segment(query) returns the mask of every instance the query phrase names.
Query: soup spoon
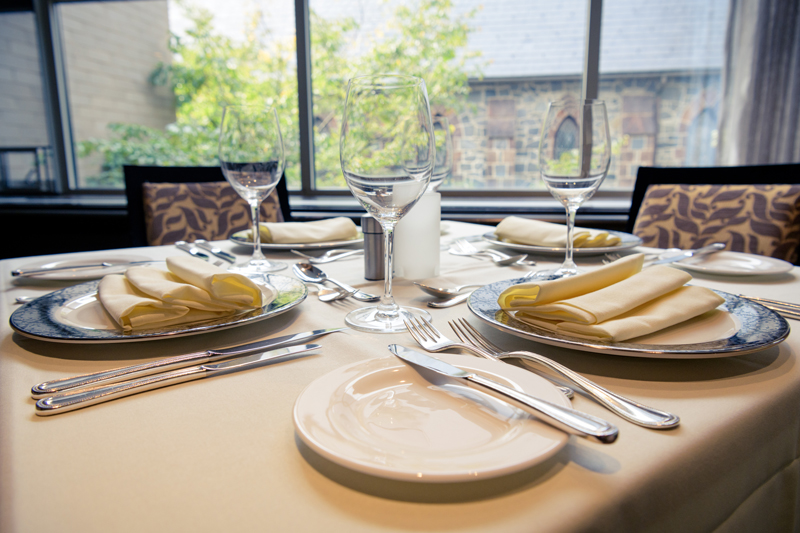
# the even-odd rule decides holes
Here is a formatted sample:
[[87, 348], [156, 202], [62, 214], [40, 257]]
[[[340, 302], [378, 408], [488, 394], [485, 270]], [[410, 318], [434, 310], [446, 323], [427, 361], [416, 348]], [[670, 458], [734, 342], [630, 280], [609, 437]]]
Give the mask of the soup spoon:
[[328, 277], [322, 270], [309, 263], [298, 263], [293, 266], [293, 271], [298, 278], [306, 282], [317, 283], [321, 284], [328, 281], [338, 286], [349, 293], [353, 298], [360, 301], [369, 302], [380, 300], [380, 296], [366, 293], [348, 285]]
[[451, 288], [438, 288], [429, 286], [418, 282], [414, 282], [415, 285], [419, 286], [421, 290], [433, 296], [441, 298], [449, 298], [459, 293], [464, 289], [470, 287], [478, 287], [482, 284], [470, 284], [462, 285]]

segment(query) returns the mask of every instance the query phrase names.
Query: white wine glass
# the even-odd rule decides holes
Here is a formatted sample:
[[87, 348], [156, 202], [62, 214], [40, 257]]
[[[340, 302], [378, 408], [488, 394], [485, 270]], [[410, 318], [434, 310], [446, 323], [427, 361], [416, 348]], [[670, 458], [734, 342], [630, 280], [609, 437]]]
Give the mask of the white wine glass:
[[576, 214], [579, 207], [597, 191], [608, 172], [611, 155], [609, 128], [605, 103], [597, 100], [583, 100], [566, 99], [550, 103], [542, 130], [539, 149], [539, 167], [544, 184], [553, 196], [565, 207], [567, 232], [565, 261], [558, 269], [539, 271], [532, 278], [537, 279], [558, 279], [579, 274], [579, 270], [573, 260], [573, 238]]
[[428, 187], [434, 166], [435, 150], [433, 130], [425, 81], [417, 77], [397, 75], [379, 75], [354, 78], [349, 81], [340, 138], [340, 162], [345, 179], [352, 193], [370, 215], [380, 223], [384, 231], [385, 246], [384, 253], [384, 294], [379, 305], [355, 310], [346, 316], [346, 324], [358, 330], [372, 332], [398, 332], [406, 329], [403, 321], [415, 317], [431, 318], [425, 310], [398, 306], [392, 296], [393, 250], [393, 235], [396, 224], [416, 203]]
[[222, 171], [226, 179], [241, 197], [245, 199], [250, 206], [253, 228], [253, 254], [249, 259], [231, 266], [229, 270], [254, 277], [286, 268], [286, 263], [267, 260], [261, 250], [259, 223], [259, 211], [261, 202], [274, 190], [283, 173], [285, 161], [284, 146], [276, 110], [272, 108], [255, 105], [224, 105], [219, 140], [219, 158]]

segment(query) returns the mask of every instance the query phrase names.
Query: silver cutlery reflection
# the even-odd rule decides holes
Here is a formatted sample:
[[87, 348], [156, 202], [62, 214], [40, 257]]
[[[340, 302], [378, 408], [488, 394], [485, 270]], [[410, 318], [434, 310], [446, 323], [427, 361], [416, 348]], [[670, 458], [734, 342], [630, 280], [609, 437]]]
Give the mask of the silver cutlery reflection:
[[57, 272], [74, 271], [88, 269], [99, 269], [113, 267], [128, 266], [156, 262], [153, 260], [147, 260], [145, 261], [139, 261], [116, 263], [106, 262], [94, 263], [82, 265], [76, 265], [59, 267], [32, 269], [16, 269], [11, 272], [12, 277], [22, 277]]
[[213, 362], [231, 357], [243, 355], [268, 348], [274, 348], [317, 338], [335, 332], [347, 330], [347, 326], [334, 328], [322, 329], [277, 337], [222, 349], [209, 350], [171, 357], [151, 362], [77, 376], [52, 380], [41, 383], [32, 387], [31, 394], [34, 399], [53, 395], [67, 391], [108, 384], [193, 365]]
[[462, 285], [451, 288], [439, 288], [417, 282], [414, 282], [419, 288], [428, 294], [440, 298], [450, 298], [457, 295], [466, 288], [473, 287], [478, 287], [483, 284], [470, 284]]
[[725, 248], [725, 243], [715, 243], [693, 250], [687, 250], [679, 254], [650, 262], [647, 266], [650, 266], [663, 264], [667, 264], [684, 260], [693, 257], [697, 257], [714, 253]]
[[675, 427], [680, 423], [679, 417], [670, 413], [649, 407], [611, 392], [581, 375], [558, 363], [541, 355], [525, 351], [503, 352], [464, 319], [460, 319], [454, 324], [451, 320], [450, 325], [460, 340], [479, 349], [487, 350], [497, 359], [518, 358], [545, 367], [583, 390], [596, 401], [631, 423], [652, 429], [667, 429]]
[[328, 251], [317, 257], [311, 256], [294, 249], [291, 252], [297, 255], [306, 258], [311, 264], [323, 264], [354, 256], [363, 254], [363, 249], [353, 250], [336, 249]]
[[206, 260], [210, 259], [210, 256], [200, 251], [197, 247], [190, 245], [185, 241], [176, 241], [175, 246], [181, 250], [186, 252], [193, 256], [201, 259]]
[[231, 263], [236, 263], [236, 257], [233, 255], [219, 248], [212, 245], [207, 241], [202, 239], [198, 239], [193, 242], [193, 244]]
[[36, 414], [40, 416], [54, 415], [150, 390], [190, 381], [262, 366], [276, 359], [311, 351], [321, 347], [316, 344], [307, 344], [303, 345], [288, 347], [234, 359], [214, 364], [206, 364], [189, 367], [89, 390], [81, 390], [41, 399], [36, 402]]
[[774, 311], [787, 318], [796, 320], [800, 320], [800, 305], [766, 298], [749, 296], [739, 294], [738, 296], [747, 300], [760, 304], [769, 309]]
[[427, 303], [427, 306], [433, 308], [448, 308], [459, 304], [467, 301], [474, 290], [469, 292], [458, 295], [446, 300], [442, 301], [432, 301]]
[[453, 379], [464, 380], [477, 385], [483, 391], [514, 406], [533, 413], [537, 419], [565, 432], [607, 444], [613, 443], [617, 439], [619, 432], [618, 428], [608, 422], [597, 417], [534, 397], [472, 372], [463, 370], [437, 358], [393, 344], [388, 346], [392, 353], [412, 366], [424, 368]]
[[293, 272], [302, 281], [306, 282], [322, 284], [327, 281], [336, 285], [350, 294], [354, 299], [365, 302], [370, 302], [380, 300], [380, 296], [370, 294], [328, 277], [323, 271], [309, 263], [298, 263], [293, 266]]
[[462, 239], [458, 239], [452, 245], [449, 252], [454, 255], [459, 255], [479, 257], [487, 257], [499, 266], [520, 265], [527, 265], [532, 266], [536, 264], [535, 261], [526, 261], [527, 255], [525, 254], [511, 256], [499, 251], [491, 249], [479, 250], [470, 243]]

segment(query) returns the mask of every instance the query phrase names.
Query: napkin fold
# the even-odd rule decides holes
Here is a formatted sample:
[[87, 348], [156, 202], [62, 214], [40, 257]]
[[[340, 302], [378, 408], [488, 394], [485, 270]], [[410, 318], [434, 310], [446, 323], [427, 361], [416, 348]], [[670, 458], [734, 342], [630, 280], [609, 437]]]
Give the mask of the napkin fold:
[[595, 339], [621, 341], [652, 333], [695, 317], [714, 309], [724, 302], [723, 298], [706, 288], [684, 285], [693, 278], [688, 273], [665, 266], [655, 266], [642, 271], [643, 254], [637, 254], [623, 258], [592, 272], [560, 280], [524, 283], [506, 289], [498, 298], [501, 308], [521, 321], [559, 332]]
[[[344, 240], [350, 240], [358, 237], [358, 228], [351, 219], [344, 217], [337, 217], [318, 221], [304, 222], [260, 223], [259, 230], [261, 242], [279, 244], [296, 244]], [[253, 229], [235, 233], [234, 236], [253, 241]]]
[[167, 258], [169, 272], [147, 267], [130, 267], [125, 274], [106, 275], [101, 281], [98, 288], [98, 299], [109, 314], [124, 331], [189, 323], [231, 316], [239, 312], [262, 307], [269, 304], [277, 295], [276, 289], [268, 285], [257, 285], [243, 275], [228, 272], [197, 258], [180, 256]]
[[[548, 247], [554, 248], [566, 246], [567, 238], [567, 229], [565, 225], [551, 223], [514, 216], [510, 216], [502, 220], [495, 229], [495, 234], [499, 240], [520, 244]], [[575, 227], [573, 234], [573, 246], [581, 248], [604, 247], [615, 246], [622, 240], [606, 231]]]

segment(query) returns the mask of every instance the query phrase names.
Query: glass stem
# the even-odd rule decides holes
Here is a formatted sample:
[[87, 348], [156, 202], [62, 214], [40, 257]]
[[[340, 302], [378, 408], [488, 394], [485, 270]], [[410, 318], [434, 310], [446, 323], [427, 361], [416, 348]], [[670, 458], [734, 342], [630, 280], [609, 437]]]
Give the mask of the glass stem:
[[392, 295], [393, 256], [394, 224], [382, 224], [384, 236], [384, 266], [385, 270], [384, 281], [384, 293], [378, 306], [378, 314], [387, 317], [393, 317], [397, 315], [399, 308], [395, 302]]
[[579, 206], [570, 203], [566, 205], [567, 223], [567, 231], [566, 254], [565, 260], [561, 268], [564, 269], [573, 270], [577, 271], [577, 267], [573, 260], [573, 250], [574, 246], [573, 241], [576, 214]]
[[253, 255], [251, 260], [256, 261], [263, 261], [265, 258], [261, 250], [259, 223], [259, 213], [260, 201], [250, 201], [249, 203], [251, 210], [251, 216], [253, 223], [253, 236], [254, 248]]

